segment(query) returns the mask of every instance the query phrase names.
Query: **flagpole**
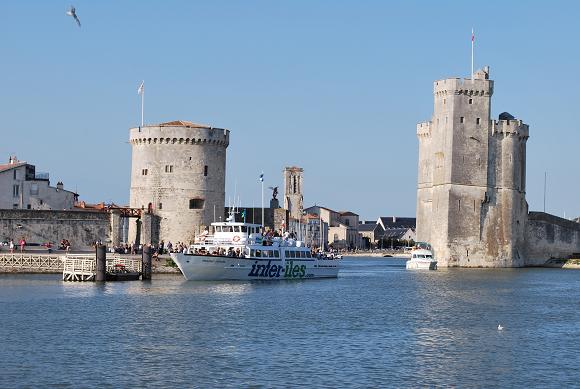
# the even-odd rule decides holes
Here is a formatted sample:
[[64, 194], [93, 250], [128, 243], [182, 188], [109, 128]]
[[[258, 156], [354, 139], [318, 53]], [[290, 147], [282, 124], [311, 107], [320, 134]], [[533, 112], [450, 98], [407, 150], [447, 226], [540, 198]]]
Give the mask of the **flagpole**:
[[261, 186], [262, 208], [262, 231], [265, 231], [264, 220], [264, 186], [263, 177], [261, 181]]
[[474, 77], [474, 30], [472, 27], [472, 31], [471, 50], [471, 79], [473, 83]]
[[145, 126], [144, 125], [144, 87], [143, 87], [141, 95], [141, 127]]

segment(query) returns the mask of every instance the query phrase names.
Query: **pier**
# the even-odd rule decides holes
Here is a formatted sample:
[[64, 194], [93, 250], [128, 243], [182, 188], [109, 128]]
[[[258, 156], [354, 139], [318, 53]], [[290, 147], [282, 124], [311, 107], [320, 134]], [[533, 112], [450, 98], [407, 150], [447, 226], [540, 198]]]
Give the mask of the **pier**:
[[[95, 281], [96, 277], [96, 257], [95, 253], [62, 255], [56, 254], [12, 253], [6, 254], [0, 254], [0, 272], [14, 272], [63, 273], [63, 281]], [[123, 257], [118, 254], [109, 254], [106, 258], [106, 280], [138, 280], [142, 273], [142, 260], [139, 258], [131, 258]]]

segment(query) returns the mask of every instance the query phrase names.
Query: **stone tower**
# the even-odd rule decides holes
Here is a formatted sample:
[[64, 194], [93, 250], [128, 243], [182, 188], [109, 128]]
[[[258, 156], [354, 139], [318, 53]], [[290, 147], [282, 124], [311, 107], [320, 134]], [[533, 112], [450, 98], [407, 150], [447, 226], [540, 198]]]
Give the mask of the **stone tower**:
[[[141, 208], [147, 213], [156, 217], [158, 226], [149, 238], [154, 242], [158, 240], [187, 242], [192, 241], [202, 224], [206, 226], [213, 222], [215, 215], [222, 215], [225, 199], [226, 150], [229, 144], [229, 130], [211, 127], [184, 121], [173, 121], [166, 123], [130, 129], [130, 141], [132, 148], [132, 158], [130, 204], [131, 208]], [[138, 233], [135, 223], [131, 223], [128, 239], [133, 240]], [[142, 242], [148, 240], [144, 233]]]
[[290, 218], [299, 219], [302, 215], [303, 209], [303, 194], [302, 190], [303, 176], [303, 169], [298, 167], [286, 167], [284, 170], [284, 186], [285, 190], [284, 195], [284, 208], [289, 211]]
[[451, 78], [434, 82], [434, 112], [431, 121], [418, 124], [419, 154], [417, 202], [417, 240], [431, 243], [440, 266], [491, 267], [523, 266], [524, 248], [524, 231], [527, 218], [527, 204], [525, 198], [525, 163], [528, 126], [504, 112], [497, 121], [491, 119], [491, 99], [494, 89], [493, 81], [489, 79], [489, 67], [475, 73], [473, 79]]

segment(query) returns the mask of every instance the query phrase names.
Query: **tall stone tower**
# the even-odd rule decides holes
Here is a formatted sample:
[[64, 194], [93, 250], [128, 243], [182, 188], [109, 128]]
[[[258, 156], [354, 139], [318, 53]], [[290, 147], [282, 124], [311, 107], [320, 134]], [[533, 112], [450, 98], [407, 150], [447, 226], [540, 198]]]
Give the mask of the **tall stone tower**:
[[[229, 144], [229, 130], [216, 128], [185, 121], [170, 122], [130, 129], [130, 141], [132, 148], [132, 158], [130, 204], [131, 208], [141, 208], [158, 218], [158, 233], [150, 237], [153, 242], [158, 240], [188, 242], [192, 240], [202, 224], [208, 226], [214, 219], [215, 215], [222, 215], [225, 199], [226, 150]], [[128, 239], [133, 240], [138, 233], [137, 228], [131, 223]]]
[[419, 154], [417, 202], [417, 240], [431, 243], [440, 266], [489, 267], [507, 267], [523, 265], [524, 249], [524, 231], [527, 218], [527, 204], [525, 198], [525, 172], [526, 142], [528, 138], [528, 126], [506, 113], [501, 114], [498, 121], [491, 120], [491, 98], [494, 88], [493, 81], [489, 79], [489, 67], [475, 72], [473, 79], [451, 78], [434, 82], [434, 113], [431, 121], [418, 124]]
[[284, 186], [285, 190], [284, 199], [284, 208], [289, 211], [290, 217], [298, 219], [302, 216], [303, 208], [303, 194], [302, 190], [303, 174], [303, 168], [295, 167], [286, 167], [284, 170]]

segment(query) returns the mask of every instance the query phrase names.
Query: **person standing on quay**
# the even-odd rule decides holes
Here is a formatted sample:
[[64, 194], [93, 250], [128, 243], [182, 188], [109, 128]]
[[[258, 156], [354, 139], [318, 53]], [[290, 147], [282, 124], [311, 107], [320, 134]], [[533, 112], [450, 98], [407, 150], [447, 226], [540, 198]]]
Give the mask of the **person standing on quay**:
[[20, 251], [21, 253], [24, 252], [24, 246], [26, 245], [26, 241], [25, 241], [24, 237], [22, 237], [19, 242], [20, 247]]
[[14, 243], [13, 239], [10, 239], [9, 245], [10, 253], [14, 253]]

